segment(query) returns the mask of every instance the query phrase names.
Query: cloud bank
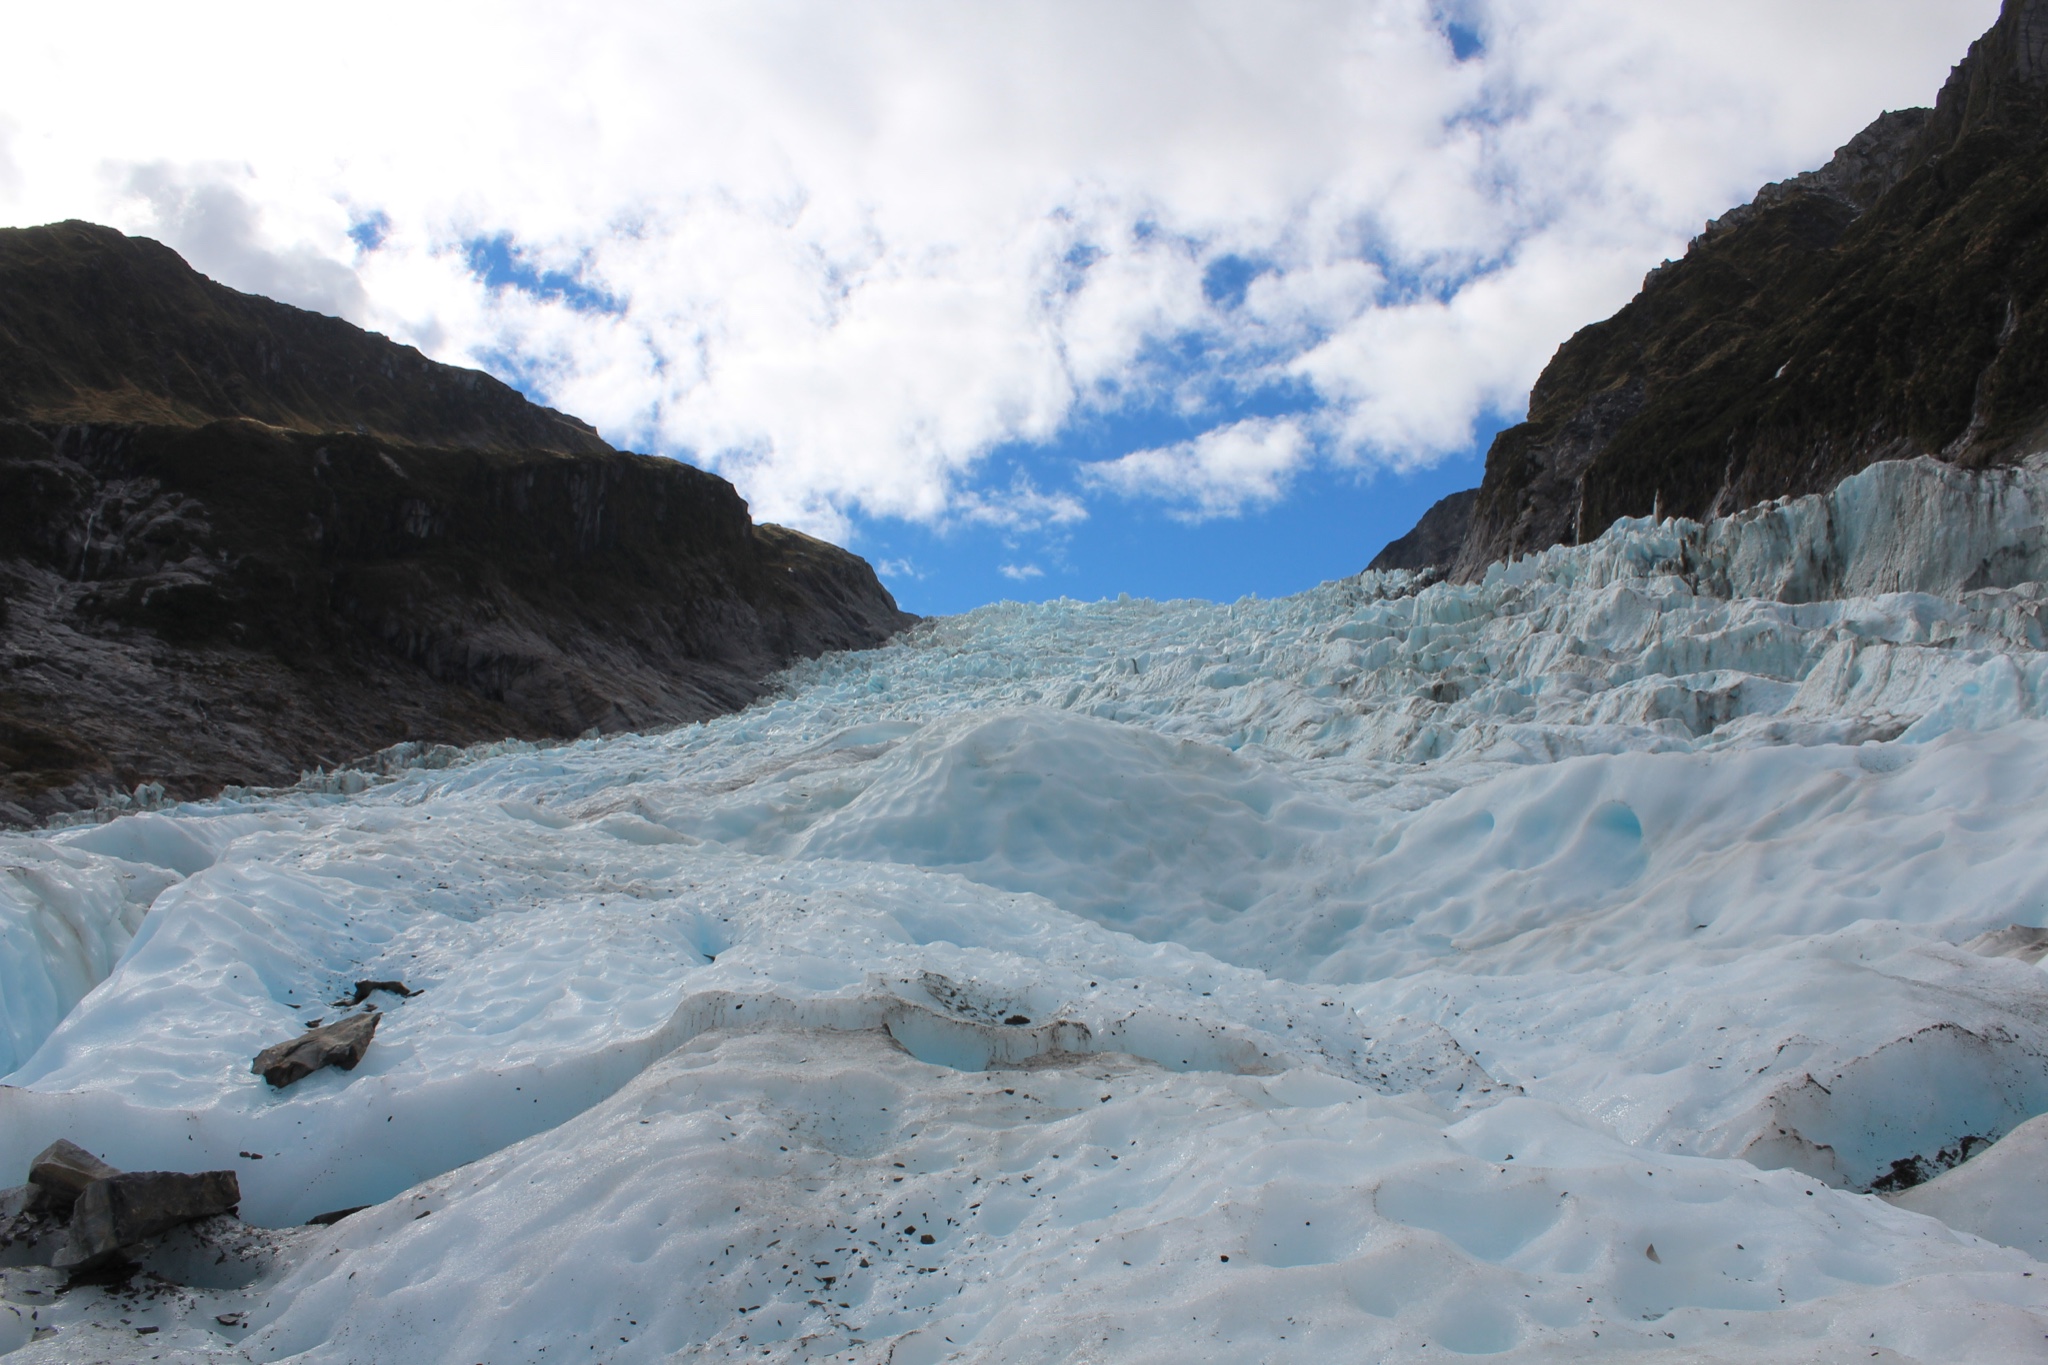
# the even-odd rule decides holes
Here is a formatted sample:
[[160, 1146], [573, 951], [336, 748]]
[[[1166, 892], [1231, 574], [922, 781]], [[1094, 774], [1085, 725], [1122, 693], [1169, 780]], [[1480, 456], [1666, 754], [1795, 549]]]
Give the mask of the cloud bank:
[[[684, 455], [734, 478], [761, 515], [841, 538], [872, 517], [1033, 529], [1081, 518], [1091, 497], [1153, 498], [1183, 520], [1236, 515], [1273, 503], [1308, 464], [1412, 470], [1468, 445], [1478, 420], [1517, 411], [1536, 372], [1565, 334], [1625, 302], [1646, 269], [1763, 181], [1815, 165], [1880, 109], [1930, 101], [1948, 66], [1995, 16], [1997, 0], [1730, 0], [1711, 6], [1596, 0], [1328, 3], [1175, 0], [987, 5], [750, 3], [454, 6], [45, 6], [11, 20], [12, 72], [0, 95], [0, 219], [19, 225], [78, 215], [162, 238], [224, 282], [348, 317], [449, 360], [486, 366], [598, 424], [614, 442]], [[1198, 435], [1081, 468], [1061, 444], [1078, 423], [1139, 411], [1170, 413]]]
[[1297, 422], [1255, 418], [1211, 429], [1194, 438], [1169, 447], [1141, 450], [1115, 459], [1088, 464], [1081, 469], [1084, 482], [1134, 497], [1152, 497], [1169, 504], [1169, 515], [1189, 523], [1242, 514], [1247, 508], [1277, 502], [1285, 493], [1288, 480], [1303, 458], [1310, 443]]

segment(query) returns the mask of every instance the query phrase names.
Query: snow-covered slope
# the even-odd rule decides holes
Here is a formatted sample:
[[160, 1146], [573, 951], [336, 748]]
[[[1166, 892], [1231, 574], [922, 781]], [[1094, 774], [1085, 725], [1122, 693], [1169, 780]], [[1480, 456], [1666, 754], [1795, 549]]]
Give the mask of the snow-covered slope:
[[[51, 1308], [15, 1270], [3, 1288], [59, 1331], [22, 1345], [21, 1360], [111, 1358], [136, 1324], [161, 1358], [335, 1361], [1368, 1359], [1971, 1360], [2039, 1358], [2048, 1346], [2048, 1271], [2032, 1258], [1863, 1191], [1906, 1184], [2048, 1110], [2048, 977], [1986, 932], [2048, 922], [2048, 567], [2041, 472], [1969, 475], [1921, 462], [1872, 468], [1832, 493], [1702, 526], [1634, 523], [1456, 586], [1371, 574], [1275, 602], [1001, 604], [791, 671], [781, 695], [738, 715], [660, 735], [447, 753], [0, 844], [0, 986], [13, 1070], [0, 1094], [0, 1177], [63, 1135], [128, 1168], [238, 1168], [248, 1220], [281, 1228], [341, 1206], [377, 1205], [332, 1227], [277, 1234], [268, 1271], [135, 1308], [83, 1289]], [[403, 979], [363, 1065], [272, 1092], [248, 1066], [365, 979]], [[2020, 1218], [2003, 1240], [2036, 1250], [2048, 1217]], [[1926, 1209], [1985, 1205], [1977, 1187]]]

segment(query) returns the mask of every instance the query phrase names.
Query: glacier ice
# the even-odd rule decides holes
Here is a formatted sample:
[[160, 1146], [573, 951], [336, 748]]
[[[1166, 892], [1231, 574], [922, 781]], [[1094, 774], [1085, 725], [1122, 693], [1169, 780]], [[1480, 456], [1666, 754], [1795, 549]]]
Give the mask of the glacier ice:
[[[237, 1168], [250, 1222], [277, 1228], [272, 1270], [150, 1309], [153, 1349], [248, 1360], [1431, 1358], [1773, 1360], [2029, 1358], [2048, 1340], [2047, 1216], [1987, 1212], [2024, 1174], [2048, 1100], [2048, 982], [2034, 963], [1966, 946], [2007, 925], [2048, 926], [2048, 567], [2041, 468], [1975, 475], [1924, 461], [1874, 466], [1834, 491], [1708, 523], [1635, 521], [1454, 585], [1372, 573], [1276, 601], [1001, 604], [923, 625], [881, 649], [809, 661], [749, 711], [653, 736], [482, 747], [0, 842], [0, 1173], [62, 1135], [125, 1167]], [[403, 979], [364, 1063], [273, 1092], [247, 1070], [256, 1050], [336, 1011], [356, 979]], [[89, 1290], [52, 1307], [0, 1269], [0, 1305], [43, 1302], [57, 1335], [20, 1344], [23, 1359], [68, 1359], [120, 1325]], [[1991, 1143], [1984, 1156], [1892, 1201], [1879, 1193]], [[373, 1206], [329, 1228], [283, 1230], [351, 1205]]]
[[[155, 848], [147, 861], [95, 854], [90, 844], [108, 839], [153, 841], [140, 816], [133, 830], [94, 830], [68, 841], [10, 840], [0, 870], [0, 1068], [10, 1071], [20, 1064], [93, 986], [106, 976], [131, 939], [156, 896], [176, 883], [183, 872], [162, 862], [174, 855]], [[170, 835], [183, 834], [163, 821]]]

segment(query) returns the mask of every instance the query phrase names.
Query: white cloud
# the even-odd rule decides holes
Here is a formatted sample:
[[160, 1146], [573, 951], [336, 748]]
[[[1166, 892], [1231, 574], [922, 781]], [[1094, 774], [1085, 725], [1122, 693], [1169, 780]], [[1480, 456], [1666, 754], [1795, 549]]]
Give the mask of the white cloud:
[[1027, 476], [1017, 475], [1005, 488], [987, 490], [967, 489], [955, 496], [953, 515], [959, 522], [998, 527], [1010, 533], [1032, 532], [1063, 526], [1086, 519], [1088, 511], [1080, 498], [1063, 491], [1043, 492]]
[[302, 243], [273, 246], [267, 242], [260, 211], [241, 186], [247, 174], [234, 167], [179, 167], [160, 162], [129, 167], [119, 186], [143, 218], [122, 214], [142, 232], [176, 248], [194, 268], [214, 278], [233, 281], [238, 288], [336, 316], [363, 316], [369, 309], [369, 299], [353, 268]]
[[1035, 564], [1016, 564], [1006, 563], [999, 566], [998, 572], [1004, 577], [1016, 582], [1024, 582], [1042, 577], [1044, 571]]
[[11, 152], [11, 145], [18, 129], [13, 120], [0, 113], [0, 205], [18, 197], [22, 190], [22, 178]]
[[[0, 89], [0, 222], [83, 216], [163, 237], [227, 282], [338, 312], [451, 360], [509, 364], [620, 443], [688, 453], [735, 479], [760, 514], [843, 537], [861, 514], [1028, 529], [1072, 522], [1086, 511], [1052, 463], [998, 489], [981, 472], [992, 449], [1045, 449], [1072, 422], [1131, 401], [1203, 414], [1217, 390], [1292, 381], [1312, 396], [1318, 447], [1261, 445], [1228, 421], [1210, 444], [1142, 454], [1093, 486], [1166, 493], [1185, 515], [1217, 515], [1270, 500], [1304, 459], [1409, 467], [1461, 446], [1484, 409], [1513, 410], [1558, 341], [1626, 300], [1645, 269], [1762, 181], [1815, 165], [1881, 108], [1930, 101], [1949, 65], [1996, 15], [1996, 0], [1731, 0], [1693, 7], [1626, 0], [1472, 0], [1458, 8], [1485, 36], [1483, 56], [1455, 61], [1429, 0], [1141, 0], [963, 7], [946, 0], [775, 0], [606, 6], [364, 3], [347, 16], [252, 1], [188, 10], [157, 4], [37, 7], [9, 17], [10, 77]], [[530, 268], [571, 276], [624, 305], [612, 311], [478, 281], [464, 244], [505, 234]], [[1205, 272], [1233, 253], [1259, 265], [1240, 302], [1206, 297]], [[349, 229], [376, 216], [382, 241], [365, 251]]]
[[1117, 459], [1083, 465], [1083, 482], [1130, 497], [1159, 499], [1169, 505], [1169, 515], [1190, 523], [1240, 515], [1248, 509], [1280, 500], [1290, 479], [1309, 453], [1309, 440], [1299, 425], [1292, 420], [1249, 419], [1211, 430], [1172, 446], [1134, 452]]

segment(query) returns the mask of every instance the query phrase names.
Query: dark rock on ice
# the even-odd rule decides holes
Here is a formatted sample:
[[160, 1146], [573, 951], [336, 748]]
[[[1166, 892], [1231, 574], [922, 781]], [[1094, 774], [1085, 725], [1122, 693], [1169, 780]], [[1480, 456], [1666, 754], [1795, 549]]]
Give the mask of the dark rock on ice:
[[309, 1226], [328, 1226], [339, 1222], [362, 1210], [372, 1206], [364, 1205], [337, 1209], [317, 1214], [306, 1221]]
[[418, 993], [397, 980], [360, 980], [355, 983], [353, 995], [333, 1002], [337, 1007], [350, 1007], [364, 1003], [372, 993], [380, 991], [408, 998]]
[[1915, 1155], [1891, 1161], [1888, 1171], [1871, 1183], [1870, 1191], [1882, 1195], [1899, 1193], [1925, 1183], [1969, 1160], [1980, 1151], [1993, 1145], [1993, 1139], [1982, 1135], [1965, 1133], [1961, 1135], [1951, 1144], [1930, 1155]]
[[95, 1262], [71, 1267], [66, 1284], [67, 1290], [88, 1286], [111, 1288], [126, 1287], [143, 1267], [134, 1261], [117, 1254], [111, 1254]]
[[328, 1065], [350, 1071], [360, 1062], [372, 1039], [381, 1017], [376, 1011], [367, 1011], [321, 1027], [312, 1028], [299, 1037], [264, 1049], [252, 1062], [252, 1072], [263, 1076], [271, 1086], [282, 1089]]
[[238, 1179], [233, 1171], [195, 1172], [133, 1172], [94, 1181], [79, 1195], [72, 1214], [68, 1242], [52, 1263], [59, 1268], [78, 1269], [104, 1264], [124, 1248], [190, 1222], [231, 1212], [241, 1203]]
[[70, 1141], [58, 1139], [32, 1159], [28, 1173], [29, 1182], [36, 1192], [35, 1200], [38, 1208], [60, 1217], [69, 1215], [76, 1199], [90, 1184], [121, 1174], [118, 1170]]
[[63, 1220], [39, 1207], [41, 1191], [35, 1184], [0, 1190], [0, 1267], [49, 1265], [66, 1240], [66, 1227]]
[[0, 1265], [32, 1264], [48, 1260], [32, 1255], [32, 1249], [48, 1220], [40, 1216], [36, 1209], [39, 1190], [31, 1184], [0, 1190]]
[[25, 1212], [10, 1221], [0, 1222], [0, 1267], [46, 1267], [52, 1265], [57, 1256], [68, 1246], [68, 1227], [65, 1221]]

